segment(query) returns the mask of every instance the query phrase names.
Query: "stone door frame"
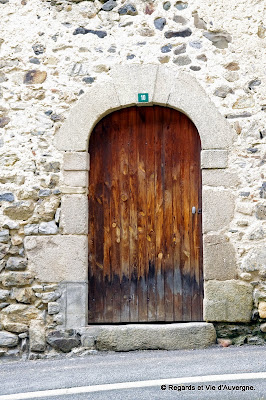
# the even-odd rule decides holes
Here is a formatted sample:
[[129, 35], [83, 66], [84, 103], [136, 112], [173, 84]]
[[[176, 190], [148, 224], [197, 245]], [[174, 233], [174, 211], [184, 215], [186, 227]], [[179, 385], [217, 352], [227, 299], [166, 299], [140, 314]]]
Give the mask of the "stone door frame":
[[[228, 170], [228, 154], [234, 133], [227, 121], [218, 111], [196, 79], [189, 74], [177, 71], [175, 66], [171, 67], [160, 65], [144, 65], [132, 64], [127, 66], [119, 65], [113, 67], [102, 83], [95, 83], [80, 99], [70, 112], [68, 117], [55, 136], [55, 145], [63, 157], [61, 190], [62, 194], [60, 232], [57, 242], [62, 254], [59, 271], [46, 272], [46, 280], [61, 282], [66, 290], [63, 307], [65, 312], [65, 326], [70, 328], [87, 326], [88, 249], [87, 242], [88, 216], [88, 202], [87, 197], [89, 162], [88, 149], [90, 135], [97, 123], [106, 115], [116, 110], [134, 105], [147, 106], [155, 104], [173, 108], [187, 115], [197, 127], [201, 141], [201, 163], [203, 179], [203, 267], [205, 282], [204, 317], [205, 321], [223, 320], [236, 321], [242, 318], [243, 323], [248, 317], [241, 317], [241, 310], [237, 310], [238, 294], [234, 301], [236, 308], [228, 315], [228, 304], [233, 301], [230, 295], [226, 295], [227, 287], [232, 291], [240, 284], [236, 279], [236, 266], [230, 251], [226, 251], [227, 242], [223, 239], [223, 233], [227, 230], [234, 213], [234, 197], [231, 190], [224, 188], [220, 182], [221, 170]], [[213, 247], [211, 245], [216, 239], [216, 252], [221, 250], [223, 260], [213, 263]], [[149, 93], [149, 103], [138, 103], [138, 93]], [[221, 268], [221, 261], [224, 267], [221, 275], [217, 276], [217, 271]], [[209, 180], [218, 184], [209, 186]]]

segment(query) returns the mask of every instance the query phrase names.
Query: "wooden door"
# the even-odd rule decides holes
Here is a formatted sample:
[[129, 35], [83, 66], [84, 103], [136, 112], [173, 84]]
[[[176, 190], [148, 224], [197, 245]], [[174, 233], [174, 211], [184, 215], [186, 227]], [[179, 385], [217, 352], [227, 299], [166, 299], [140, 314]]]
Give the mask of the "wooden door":
[[[106, 323], [176, 321], [202, 321], [203, 283], [202, 270], [200, 138], [194, 124], [183, 114], [175, 110], [158, 106], [151, 107], [131, 107], [117, 111], [103, 118], [94, 129], [89, 144], [90, 161], [89, 194], [89, 323]], [[196, 213], [192, 214], [192, 207], [196, 207]]]

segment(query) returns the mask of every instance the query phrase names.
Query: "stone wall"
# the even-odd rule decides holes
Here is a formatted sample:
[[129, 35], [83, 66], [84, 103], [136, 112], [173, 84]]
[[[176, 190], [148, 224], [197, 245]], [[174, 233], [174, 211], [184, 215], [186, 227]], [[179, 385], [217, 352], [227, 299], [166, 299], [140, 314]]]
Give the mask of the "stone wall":
[[[222, 266], [205, 272], [206, 293], [218, 293], [218, 300], [222, 305], [224, 293], [229, 291], [234, 306], [234, 294], [245, 290], [244, 301], [249, 291], [253, 298], [253, 320], [263, 324], [266, 314], [266, 256], [265, 247], [266, 225], [265, 138], [266, 84], [264, 59], [266, 30], [264, 0], [238, 1], [189, 0], [185, 1], [134, 0], [82, 1], [0, 0], [1, 23], [0, 30], [0, 314], [0, 354], [18, 354], [30, 352], [42, 352], [46, 349], [45, 334], [64, 325], [63, 305], [65, 300], [65, 288], [63, 283], [42, 281], [27, 266], [34, 240], [31, 236], [55, 237], [64, 230], [64, 221], [60, 221], [62, 170], [63, 155], [54, 146], [54, 136], [79, 98], [97, 83], [104, 83], [117, 64], [165, 64], [190, 74], [198, 81], [219, 111], [228, 121], [234, 130], [234, 142], [230, 149], [228, 161], [231, 173], [221, 169], [214, 174], [210, 161], [203, 174], [204, 191], [217, 189], [217, 203], [222, 192], [233, 198], [233, 207], [224, 207], [224, 214], [230, 217], [229, 227], [218, 236], [207, 231], [206, 248], [212, 262]], [[220, 320], [219, 307], [214, 307], [207, 320]], [[231, 263], [223, 263], [223, 253], [231, 256]], [[220, 281], [228, 280], [228, 285], [221, 288]], [[230, 310], [224, 320], [230, 320]], [[32, 338], [30, 348], [28, 338], [30, 334]]]

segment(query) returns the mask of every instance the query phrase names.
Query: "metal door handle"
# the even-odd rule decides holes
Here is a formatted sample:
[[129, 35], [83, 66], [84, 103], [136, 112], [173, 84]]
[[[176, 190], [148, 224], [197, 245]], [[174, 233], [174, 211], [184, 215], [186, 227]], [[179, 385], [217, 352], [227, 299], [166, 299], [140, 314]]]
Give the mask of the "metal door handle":
[[192, 208], [192, 214], [196, 214], [196, 207], [194, 205]]

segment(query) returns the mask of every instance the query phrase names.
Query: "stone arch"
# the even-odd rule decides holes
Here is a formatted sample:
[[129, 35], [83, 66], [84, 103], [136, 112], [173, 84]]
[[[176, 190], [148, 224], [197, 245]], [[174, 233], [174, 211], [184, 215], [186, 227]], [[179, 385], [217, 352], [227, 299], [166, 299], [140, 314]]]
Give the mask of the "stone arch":
[[[88, 212], [87, 199], [88, 173], [89, 168], [88, 149], [89, 137], [95, 126], [104, 116], [116, 110], [133, 105], [146, 106], [155, 104], [171, 107], [184, 113], [193, 121], [199, 132], [202, 147], [201, 156], [201, 164], [203, 172], [203, 215], [204, 253], [203, 264], [205, 284], [204, 317], [206, 321], [215, 321], [244, 322], [249, 320], [249, 310], [239, 307], [238, 294], [242, 296], [246, 289], [236, 279], [236, 267], [234, 257], [234, 250], [231, 244], [227, 243], [224, 233], [233, 217], [234, 207], [234, 196], [228, 186], [221, 185], [221, 179], [228, 177], [228, 151], [233, 139], [233, 132], [227, 121], [218, 111], [195, 78], [168, 66], [131, 64], [127, 66], [119, 65], [113, 67], [104, 83], [94, 84], [72, 109], [68, 117], [56, 135], [55, 140], [56, 148], [63, 153], [63, 169], [60, 246], [64, 248], [72, 241], [71, 254], [65, 264], [65, 272], [57, 279], [64, 283], [66, 290], [65, 311], [66, 319], [64, 324], [68, 327], [81, 327], [87, 325], [87, 272], [88, 268], [87, 231]], [[138, 93], [149, 93], [149, 103], [138, 103]], [[79, 268], [74, 268], [72, 273], [67, 270], [71, 257], [79, 262]], [[213, 257], [213, 245], [215, 241], [216, 260]], [[228, 292], [235, 292], [234, 298]]]
[[[168, 106], [183, 112], [193, 121], [197, 128], [200, 136], [203, 150], [218, 149], [227, 149], [232, 142], [232, 131], [226, 120], [218, 111], [195, 78], [190, 75], [165, 66], [149, 65], [135, 65], [125, 66], [119, 65], [113, 67], [106, 82], [100, 84], [96, 84], [85, 94], [71, 111], [66, 121], [56, 135], [55, 142], [58, 150], [76, 152], [87, 151], [89, 136], [97, 122], [105, 115], [115, 110], [133, 105], [150, 105], [155, 104]], [[138, 93], [149, 93], [149, 103], [138, 103]]]

